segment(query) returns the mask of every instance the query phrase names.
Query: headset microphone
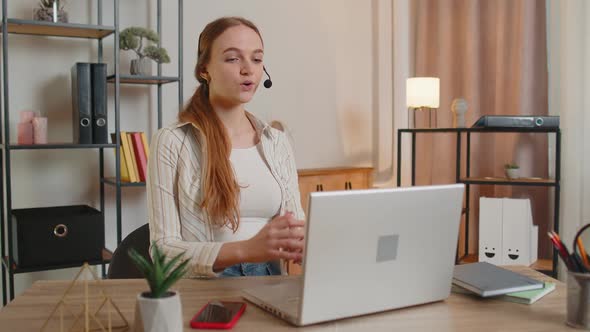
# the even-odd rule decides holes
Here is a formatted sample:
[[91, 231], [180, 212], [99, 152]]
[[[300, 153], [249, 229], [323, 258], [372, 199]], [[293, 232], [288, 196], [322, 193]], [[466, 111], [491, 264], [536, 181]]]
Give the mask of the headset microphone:
[[263, 67], [264, 72], [265, 72], [268, 77], [263, 83], [264, 87], [267, 88], [267, 89], [272, 87], [272, 81], [270, 76], [267, 71], [265, 67]]

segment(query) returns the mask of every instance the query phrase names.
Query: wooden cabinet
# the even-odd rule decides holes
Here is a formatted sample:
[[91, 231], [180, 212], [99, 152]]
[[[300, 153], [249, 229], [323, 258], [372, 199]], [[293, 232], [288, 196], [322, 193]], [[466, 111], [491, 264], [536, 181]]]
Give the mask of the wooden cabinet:
[[372, 187], [372, 176], [373, 169], [368, 167], [360, 168], [350, 168], [340, 167], [338, 168], [304, 169], [298, 170], [299, 184], [302, 205], [305, 212], [307, 213], [308, 196], [310, 192], [321, 191], [352, 190], [350, 189], [366, 189]]
[[[367, 167], [341, 167], [337, 168], [305, 169], [298, 170], [299, 186], [301, 197], [301, 202], [304, 210], [307, 216], [308, 197], [310, 192], [321, 191], [333, 191], [342, 190], [365, 189], [372, 188], [373, 184], [373, 168]], [[288, 268], [289, 274], [301, 274], [301, 266], [289, 263]]]

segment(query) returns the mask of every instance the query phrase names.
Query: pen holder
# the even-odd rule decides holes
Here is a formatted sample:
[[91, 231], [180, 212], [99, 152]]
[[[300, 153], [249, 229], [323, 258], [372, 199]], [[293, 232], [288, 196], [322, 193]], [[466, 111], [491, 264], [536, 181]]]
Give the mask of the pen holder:
[[567, 284], [567, 317], [566, 324], [577, 328], [590, 329], [590, 273], [579, 273], [568, 271]]

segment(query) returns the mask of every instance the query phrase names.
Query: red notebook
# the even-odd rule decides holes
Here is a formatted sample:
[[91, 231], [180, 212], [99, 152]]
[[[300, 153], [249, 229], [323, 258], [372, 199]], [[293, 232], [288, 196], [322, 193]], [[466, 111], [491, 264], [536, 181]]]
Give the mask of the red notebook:
[[145, 182], [147, 174], [147, 159], [140, 132], [133, 132], [129, 134], [132, 140], [133, 149], [136, 157], [139, 174], [140, 181]]

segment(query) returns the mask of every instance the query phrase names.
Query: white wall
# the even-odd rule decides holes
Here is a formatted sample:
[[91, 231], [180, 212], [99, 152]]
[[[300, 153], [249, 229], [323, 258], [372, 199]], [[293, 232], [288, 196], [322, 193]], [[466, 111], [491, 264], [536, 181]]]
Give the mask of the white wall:
[[[389, 125], [379, 125], [377, 134], [373, 134], [374, 114], [391, 122], [391, 100], [387, 95], [391, 79], [391, 63], [386, 59], [391, 53], [391, 16], [379, 10], [391, 10], [391, 0], [297, 0], [287, 1], [265, 0], [212, 0], [204, 1], [184, 0], [184, 99], [188, 100], [197, 86], [193, 75], [198, 35], [206, 23], [220, 16], [239, 15], [251, 19], [260, 27], [265, 43], [265, 62], [274, 82], [271, 90], [262, 88], [248, 109], [265, 120], [278, 119], [286, 123], [294, 139], [298, 168], [342, 166], [371, 166], [377, 159], [383, 180], [389, 180], [387, 160], [391, 155]], [[67, 141], [71, 139], [71, 111], [69, 69], [75, 61], [96, 60], [96, 42], [92, 41], [10, 35], [9, 40], [11, 139], [16, 142], [17, 110], [36, 109], [49, 118], [49, 141]], [[12, 153], [12, 170], [13, 208], [31, 207], [87, 203], [98, 207], [98, 151], [68, 151], [48, 150], [44, 151], [20, 151]], [[146, 131], [150, 137], [157, 127], [155, 89], [138, 86], [121, 86], [121, 129], [129, 131]], [[146, 221], [145, 188], [124, 188], [122, 197], [123, 207], [123, 236]], [[172, 58], [172, 63], [164, 65], [164, 75], [177, 75], [177, 1], [163, 1], [163, 43]], [[155, 27], [155, 1], [127, 0], [120, 2], [120, 29], [134, 25]], [[37, 279], [70, 279], [75, 269], [16, 275], [16, 290], [19, 294]], [[96, 23], [94, 8], [87, 7], [95, 1], [68, 1], [68, 10], [71, 22]], [[115, 191], [107, 186], [106, 195], [107, 247], [115, 247]], [[177, 109], [177, 85], [165, 85], [163, 99], [164, 125], [175, 120]], [[10, 1], [8, 17], [28, 18], [36, 0]], [[112, 1], [104, 1], [104, 24], [112, 24]], [[113, 152], [105, 150], [107, 174], [114, 174]], [[112, 65], [112, 38], [105, 39], [104, 54]], [[132, 54], [121, 52], [121, 71], [126, 73]], [[111, 96], [109, 126], [114, 130], [113, 100]], [[374, 30], [374, 15], [379, 15], [379, 28]], [[380, 153], [390, 153], [384, 160]], [[381, 30], [380, 38], [374, 35]], [[372, 92], [379, 88], [379, 95]]]
[[[372, 157], [371, 139], [372, 73], [371, 2], [353, 0], [339, 1], [272, 1], [266, 0], [246, 1], [222, 0], [213, 2], [185, 1], [185, 26], [184, 65], [186, 78], [184, 88], [185, 99], [189, 99], [196, 86], [192, 73], [195, 63], [198, 34], [208, 22], [220, 16], [231, 15], [245, 16], [257, 24], [263, 35], [265, 46], [265, 64], [273, 80], [273, 87], [269, 90], [262, 88], [247, 109], [265, 120], [277, 119], [284, 121], [291, 130], [295, 141], [297, 163], [300, 168], [346, 165], [366, 165], [371, 163]], [[165, 40], [174, 40], [176, 33], [174, 25], [164, 33]], [[175, 22], [175, 11], [167, 10], [164, 19], [168, 22]], [[172, 120], [174, 113], [169, 111], [166, 118]], [[176, 59], [176, 51], [172, 51], [172, 57]]]

